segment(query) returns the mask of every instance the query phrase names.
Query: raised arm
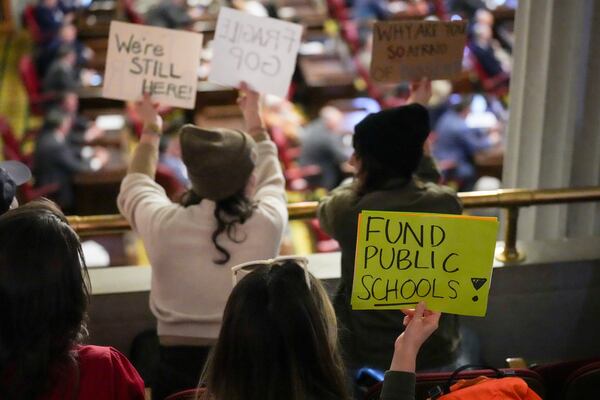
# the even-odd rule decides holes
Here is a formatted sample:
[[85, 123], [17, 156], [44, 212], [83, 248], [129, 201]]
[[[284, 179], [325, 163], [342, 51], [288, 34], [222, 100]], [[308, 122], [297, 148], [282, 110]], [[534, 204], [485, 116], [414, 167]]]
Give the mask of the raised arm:
[[262, 116], [260, 98], [260, 94], [254, 91], [244, 82], [242, 82], [239, 91], [239, 96], [237, 102], [243, 114], [247, 132], [257, 143], [269, 139]]
[[282, 172], [275, 144], [270, 139], [261, 114], [260, 95], [249, 88], [247, 84], [241, 83], [238, 104], [243, 113], [247, 133], [257, 142], [257, 158], [254, 172], [255, 182], [255, 191], [254, 198], [258, 203], [259, 210], [276, 226], [283, 230], [288, 218], [285, 189], [285, 179]]
[[157, 111], [157, 106], [151, 102], [150, 95], [145, 94], [141, 102], [136, 103], [136, 110], [142, 119], [143, 123], [142, 134], [138, 145], [135, 150], [130, 164], [128, 169], [128, 173], [141, 173], [147, 175], [154, 180], [159, 156], [159, 146], [163, 121]]
[[156, 226], [160, 226], [160, 211], [172, 205], [163, 188], [154, 181], [159, 155], [159, 144], [162, 131], [162, 120], [151, 100], [149, 95], [145, 95], [142, 101], [136, 104], [136, 108], [143, 121], [143, 128], [139, 143], [136, 148], [129, 166], [127, 175], [122, 181], [119, 195], [117, 199], [118, 208], [138, 233], [144, 234], [149, 232]]
[[438, 326], [441, 313], [427, 310], [424, 302], [420, 302], [414, 310], [402, 310], [406, 314], [404, 321], [405, 330], [397, 339], [395, 343], [395, 348], [390, 370], [386, 372], [381, 396], [380, 400], [414, 400], [415, 396], [415, 377], [416, 361], [417, 355], [422, 345], [437, 328]]
[[[424, 145], [424, 154], [415, 174], [424, 181], [437, 183], [441, 180], [441, 175], [431, 155], [428, 141]], [[410, 91], [411, 93], [406, 103], [418, 103], [427, 108], [432, 95], [431, 81], [427, 78], [423, 78], [420, 80], [411, 82], [410, 87]]]

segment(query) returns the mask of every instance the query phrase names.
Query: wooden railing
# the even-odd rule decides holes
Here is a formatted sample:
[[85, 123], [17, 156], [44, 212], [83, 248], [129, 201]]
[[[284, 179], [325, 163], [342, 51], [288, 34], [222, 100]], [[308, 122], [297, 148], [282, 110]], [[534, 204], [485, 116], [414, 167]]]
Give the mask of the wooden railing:
[[[467, 192], [458, 193], [465, 209], [480, 208], [503, 208], [505, 215], [504, 249], [495, 257], [501, 262], [518, 262], [526, 256], [517, 250], [517, 230], [519, 211], [521, 207], [596, 201], [600, 201], [600, 187], [583, 187], [581, 188], [553, 189], [530, 190], [524, 189], [505, 189], [493, 191]], [[102, 215], [98, 216], [72, 216], [68, 217], [69, 222], [81, 236], [102, 235], [122, 232], [130, 229], [128, 222], [120, 215]], [[316, 217], [318, 202], [301, 202], [288, 204], [289, 220], [309, 219]]]

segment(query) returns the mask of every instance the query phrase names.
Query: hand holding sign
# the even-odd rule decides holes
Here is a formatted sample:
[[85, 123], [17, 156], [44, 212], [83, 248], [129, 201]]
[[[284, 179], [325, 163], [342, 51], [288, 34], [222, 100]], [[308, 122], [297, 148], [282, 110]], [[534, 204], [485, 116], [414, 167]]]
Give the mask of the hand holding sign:
[[431, 81], [425, 77], [420, 80], [411, 82], [410, 87], [410, 95], [407, 104], [414, 103], [418, 103], [426, 107], [431, 99], [432, 93]]
[[163, 122], [161, 117], [158, 112], [158, 104], [154, 104], [149, 93], [145, 93], [143, 96], [141, 101], [136, 102], [136, 111], [142, 120], [144, 128], [150, 128], [156, 133], [161, 133], [162, 131]]
[[354, 309], [402, 309], [426, 300], [430, 309], [456, 314], [480, 316], [485, 315], [495, 247], [497, 220], [492, 218], [376, 211], [363, 211], [359, 217], [356, 259], [351, 303]]
[[239, 96], [237, 102], [243, 114], [246, 126], [246, 130], [250, 134], [258, 130], [264, 130], [264, 125], [261, 114], [260, 103], [260, 95], [254, 91], [243, 81], [240, 86]]
[[437, 328], [439, 324], [441, 313], [427, 310], [424, 302], [420, 302], [414, 310], [402, 310], [406, 315], [403, 322], [405, 329], [403, 333], [396, 339], [394, 354], [391, 365], [390, 370], [411, 372], [415, 371], [416, 356], [422, 345]]

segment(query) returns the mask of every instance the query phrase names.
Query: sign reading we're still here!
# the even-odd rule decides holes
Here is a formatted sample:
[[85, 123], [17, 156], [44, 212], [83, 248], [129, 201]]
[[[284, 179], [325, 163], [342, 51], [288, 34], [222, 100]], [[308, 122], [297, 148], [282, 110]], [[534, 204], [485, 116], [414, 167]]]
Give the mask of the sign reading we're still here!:
[[488, 295], [490, 286], [498, 223], [496, 218], [474, 217], [451, 215], [372, 211], [363, 211], [359, 218], [354, 277], [351, 303], [354, 310], [368, 310], [413, 308], [419, 301], [425, 301], [428, 309], [455, 314], [482, 316], [486, 314]]
[[150, 93], [155, 101], [172, 106], [190, 109], [194, 107], [197, 88], [197, 74], [202, 46], [202, 35], [196, 33], [111, 21], [103, 93], [103, 97], [121, 100], [139, 100], [143, 93]]

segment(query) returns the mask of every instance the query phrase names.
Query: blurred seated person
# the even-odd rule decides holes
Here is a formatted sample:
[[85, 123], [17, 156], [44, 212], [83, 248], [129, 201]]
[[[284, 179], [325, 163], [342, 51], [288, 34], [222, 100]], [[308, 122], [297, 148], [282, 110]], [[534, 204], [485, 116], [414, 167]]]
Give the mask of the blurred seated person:
[[189, 29], [194, 21], [199, 17], [196, 9], [188, 8], [186, 0], [160, 0], [160, 2], [148, 10], [145, 17], [146, 24], [149, 25], [173, 29]]
[[34, 157], [34, 174], [36, 186], [40, 187], [49, 184], [59, 184], [59, 189], [51, 196], [64, 210], [68, 211], [72, 210], [74, 200], [73, 187], [73, 180], [76, 173], [100, 169], [108, 160], [108, 153], [98, 148], [92, 158], [84, 159], [77, 154], [77, 149], [73, 148], [67, 140], [72, 128], [72, 117], [57, 108], [48, 113], [44, 123], [44, 129], [40, 134], [36, 143]]
[[383, 20], [387, 19], [391, 16], [388, 7], [388, 0], [354, 0], [352, 8], [353, 14], [354, 19], [359, 20]]
[[446, 9], [450, 13], [455, 14], [459, 14], [468, 19], [471, 19], [476, 13], [480, 9], [485, 8], [485, 4], [484, 0], [445, 0]]
[[344, 116], [341, 111], [334, 107], [330, 106], [326, 106], [320, 112], [320, 117], [309, 124], [302, 130], [300, 138], [301, 140], [301, 152], [299, 161], [302, 166], [315, 165], [320, 168], [320, 174], [316, 176], [308, 178], [309, 184], [318, 187], [322, 187], [329, 190], [335, 188], [343, 179], [344, 172], [350, 172], [351, 168], [348, 163], [350, 154], [346, 151], [346, 147], [342, 141]]
[[471, 51], [488, 78], [495, 78], [499, 80], [499, 83], [508, 84], [510, 69], [510, 58], [493, 38], [492, 26], [482, 23], [478, 23], [473, 26], [473, 36], [468, 46]]
[[43, 37], [44, 44], [50, 41], [56, 36], [63, 25], [72, 22], [73, 18], [73, 14], [69, 13], [70, 12], [65, 13], [65, 9], [60, 4], [59, 0], [39, 0], [39, 1], [35, 9], [35, 17]]
[[187, 189], [191, 188], [191, 183], [189, 179], [187, 169], [181, 157], [181, 147], [179, 137], [179, 135], [176, 134], [172, 135], [162, 135], [159, 147], [159, 164], [168, 169], [182, 186]]
[[433, 144], [433, 154], [442, 169], [442, 174], [446, 182], [454, 182], [462, 190], [472, 190], [477, 180], [476, 164], [482, 165], [501, 162], [503, 155], [503, 149], [499, 133], [493, 130], [488, 134], [482, 130], [469, 127], [466, 122], [471, 109], [472, 96], [466, 96], [452, 95], [449, 108], [439, 119], [435, 128], [437, 136]]
[[76, 145], [82, 145], [87, 144], [104, 135], [105, 132], [92, 121], [83, 115], [79, 113], [79, 95], [75, 92], [66, 92], [61, 95], [60, 100], [54, 107], [71, 117], [72, 121], [72, 125], [71, 132], [68, 136], [69, 143]]
[[64, 45], [59, 48], [56, 58], [49, 67], [42, 84], [44, 93], [54, 93], [58, 94], [62, 93], [75, 91], [81, 84], [81, 80], [76, 68], [77, 55], [73, 47], [68, 45]]
[[68, 24], [61, 27], [57, 36], [41, 49], [37, 59], [37, 67], [38, 75], [43, 78], [54, 60], [58, 57], [59, 49], [64, 46], [68, 46], [74, 49], [76, 56], [76, 69], [80, 70], [82, 68], [93, 58], [93, 51], [77, 39], [77, 29], [73, 24]]

